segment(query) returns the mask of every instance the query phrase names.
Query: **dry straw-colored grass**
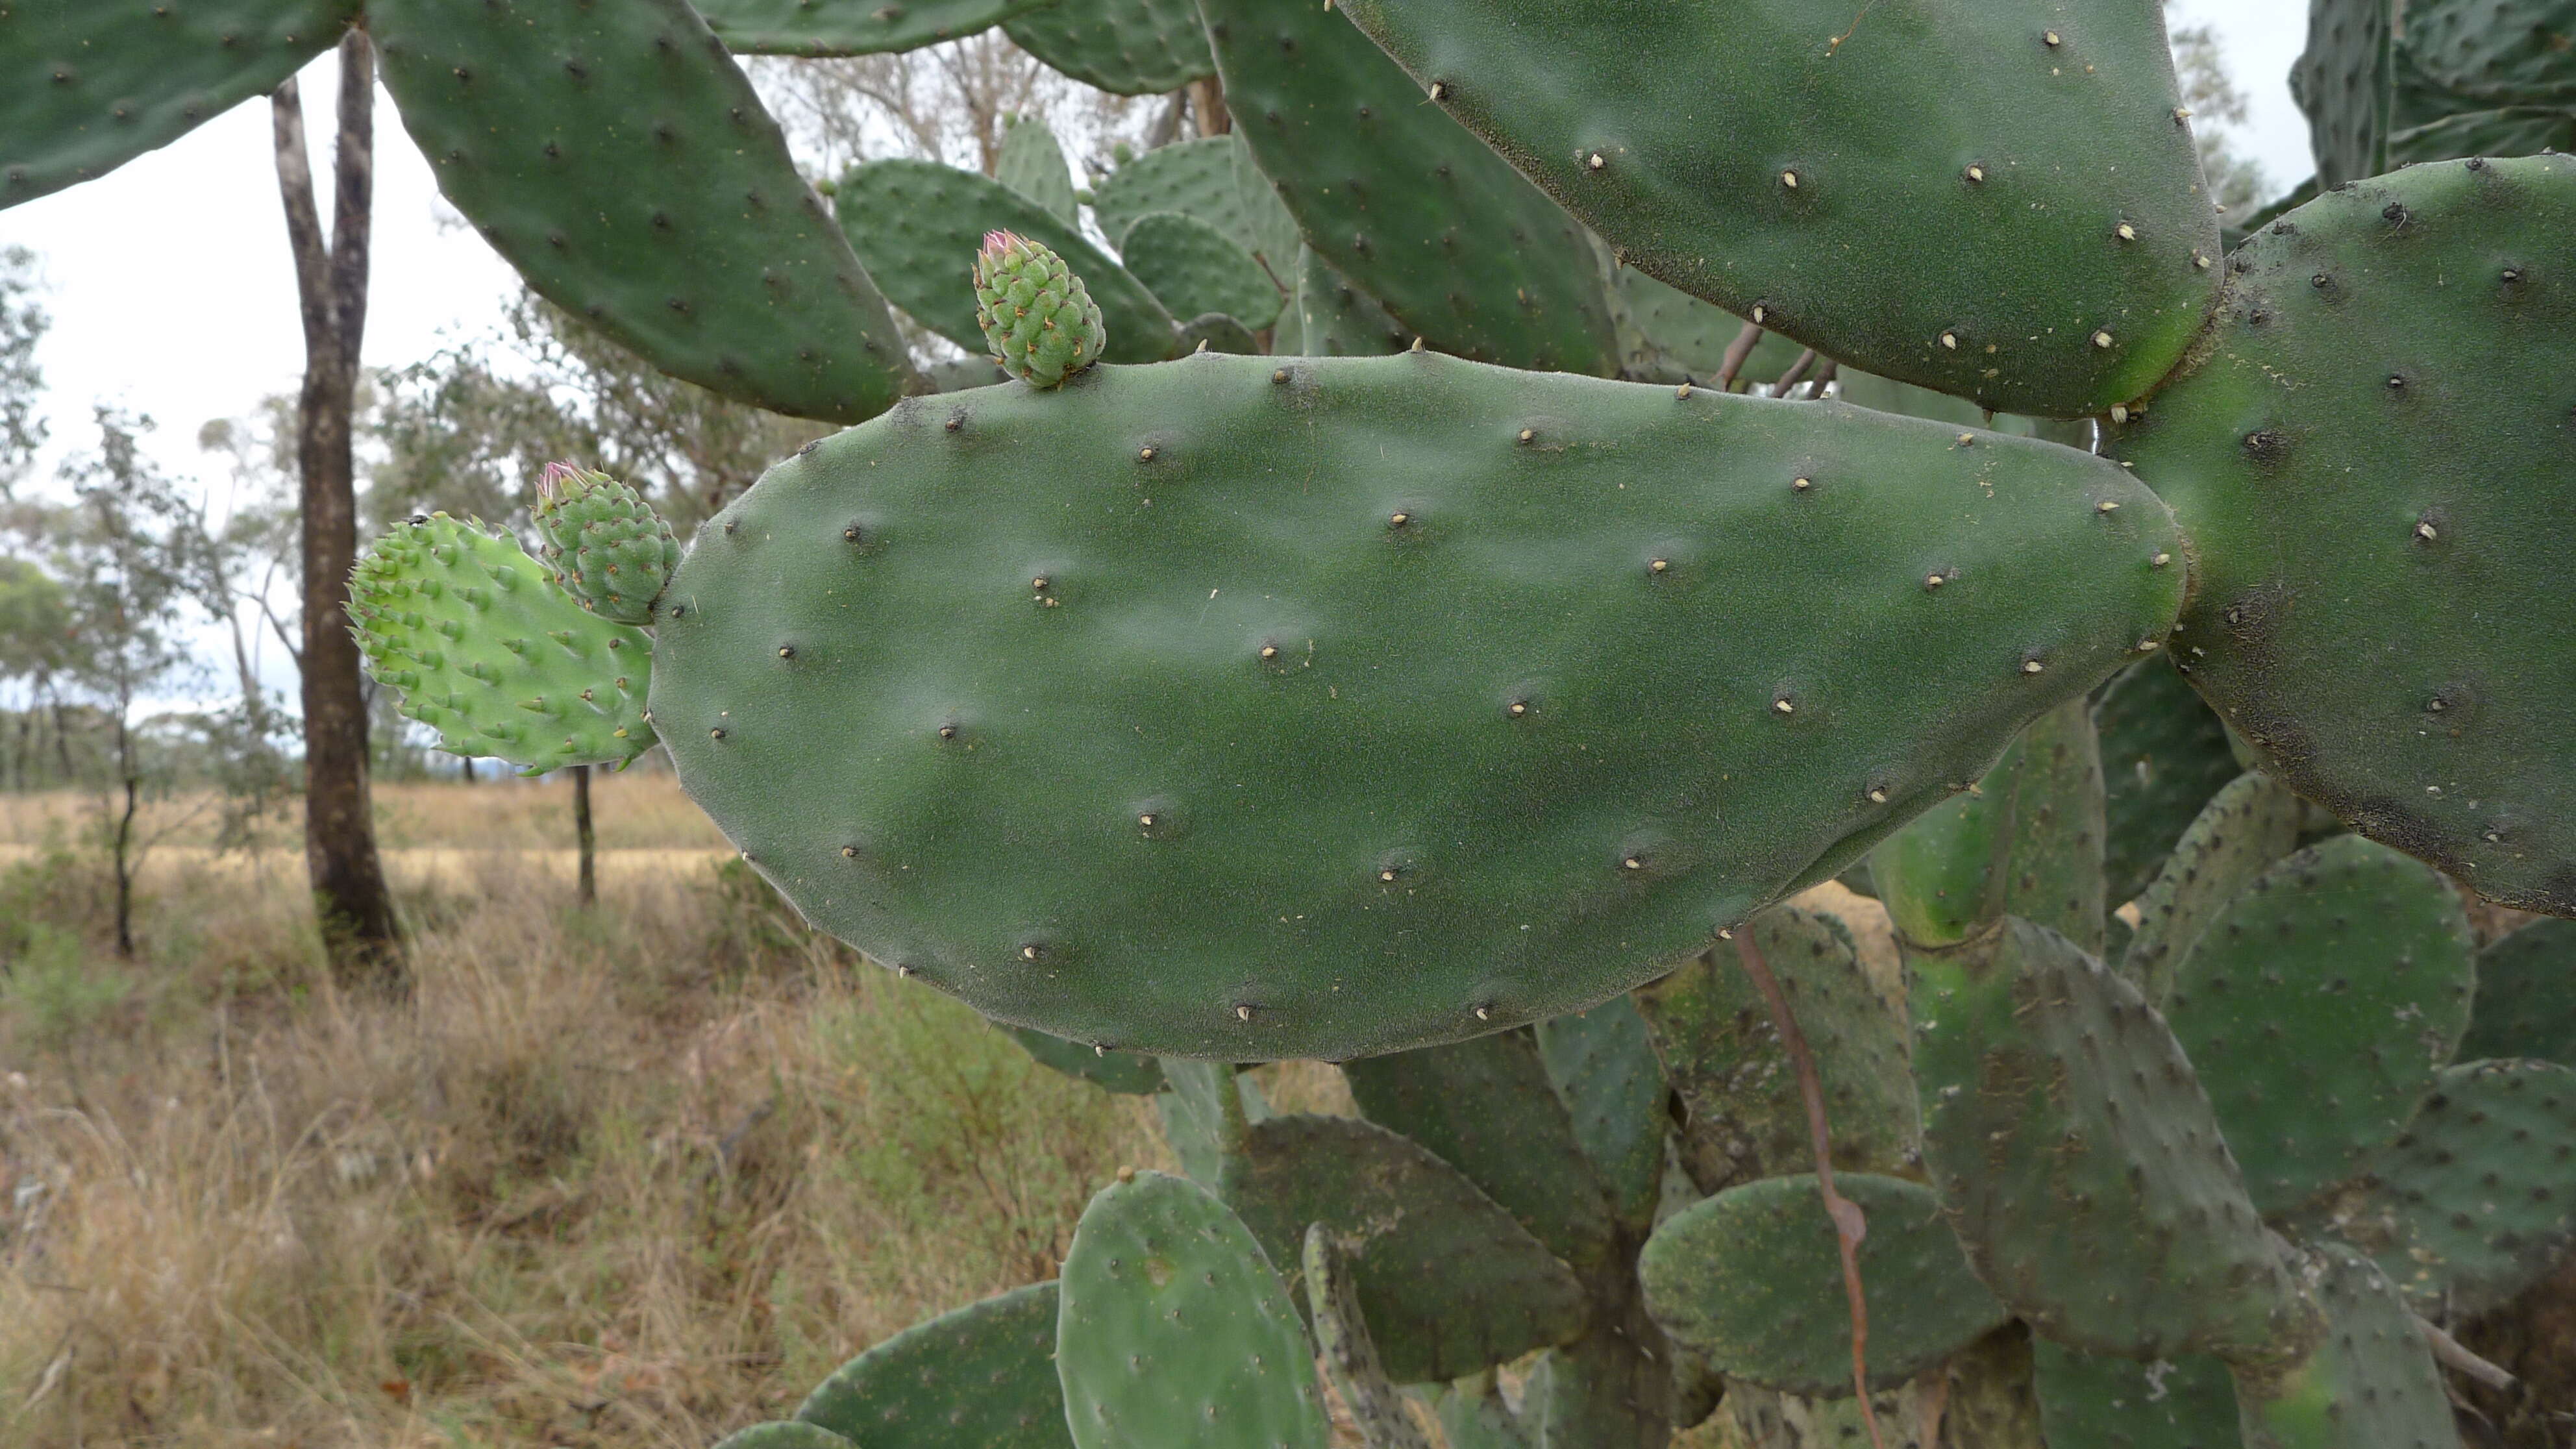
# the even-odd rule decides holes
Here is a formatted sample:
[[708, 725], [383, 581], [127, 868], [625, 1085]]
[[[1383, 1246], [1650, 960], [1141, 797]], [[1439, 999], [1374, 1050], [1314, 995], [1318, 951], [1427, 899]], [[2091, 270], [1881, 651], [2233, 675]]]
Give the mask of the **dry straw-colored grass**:
[[[1056, 1077], [957, 1005], [811, 937], [749, 874], [696, 851], [722, 842], [661, 776], [600, 781], [602, 844], [692, 848], [667, 856], [609, 857], [597, 912], [574, 910], [565, 878], [512, 853], [568, 840], [561, 786], [411, 786], [380, 791], [391, 846], [445, 854], [406, 889], [419, 990], [403, 1007], [338, 998], [317, 966], [293, 851], [221, 858], [167, 847], [148, 870], [142, 958], [118, 964], [97, 938], [102, 886], [94, 860], [33, 850], [0, 865], [0, 932], [50, 919], [88, 936], [39, 935], [0, 996], [0, 1443], [11, 1445], [706, 1445], [738, 1424], [776, 1415], [858, 1348], [930, 1314], [1051, 1273], [1083, 1201], [1119, 1164], [1161, 1161], [1148, 1106]], [[6, 802], [0, 841], [34, 842], [80, 807], [61, 799]]]

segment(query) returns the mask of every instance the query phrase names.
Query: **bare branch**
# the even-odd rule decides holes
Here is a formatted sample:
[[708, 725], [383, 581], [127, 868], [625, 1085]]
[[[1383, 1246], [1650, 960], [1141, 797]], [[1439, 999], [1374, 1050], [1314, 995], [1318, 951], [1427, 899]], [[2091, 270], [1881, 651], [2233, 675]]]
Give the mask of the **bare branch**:
[[1830, 1134], [1821, 1081], [1812, 1054], [1780, 986], [1763, 959], [1748, 923], [1732, 932], [1741, 963], [1763, 997], [1774, 1026], [1790, 1056], [1808, 1117], [1820, 1197], [1836, 1226], [1851, 1324], [1853, 1375], [1859, 1406], [1874, 1449], [1887, 1449], [1869, 1394], [1866, 1357], [1867, 1309], [1856, 1249], [1867, 1233], [1863, 1209], [1838, 1193], [1833, 1181]]

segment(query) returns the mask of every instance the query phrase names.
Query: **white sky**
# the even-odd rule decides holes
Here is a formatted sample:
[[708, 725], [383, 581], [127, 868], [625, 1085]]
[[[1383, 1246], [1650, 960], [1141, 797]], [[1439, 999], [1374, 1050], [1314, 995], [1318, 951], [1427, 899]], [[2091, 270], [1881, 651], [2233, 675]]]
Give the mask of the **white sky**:
[[[54, 434], [53, 456], [94, 443], [88, 419], [92, 402], [112, 402], [150, 415], [162, 424], [151, 451], [178, 472], [216, 474], [193, 446], [197, 426], [212, 418], [246, 415], [262, 396], [294, 390], [302, 373], [300, 324], [271, 155], [269, 106], [253, 101], [94, 182], [0, 212], [0, 245], [21, 244], [39, 253], [53, 327], [40, 352]], [[515, 285], [512, 272], [438, 197], [427, 164], [405, 136], [389, 99], [379, 92], [372, 294], [363, 355], [367, 366], [400, 366], [490, 327]], [[2306, 5], [2295, 0], [2172, 0], [2169, 25], [2211, 24], [2220, 34], [2230, 70], [2253, 104], [2246, 145], [2278, 191], [2310, 174], [2305, 122], [2288, 95], [2286, 73], [2304, 44]], [[326, 215], [336, 63], [327, 54], [302, 74], [308, 136]]]

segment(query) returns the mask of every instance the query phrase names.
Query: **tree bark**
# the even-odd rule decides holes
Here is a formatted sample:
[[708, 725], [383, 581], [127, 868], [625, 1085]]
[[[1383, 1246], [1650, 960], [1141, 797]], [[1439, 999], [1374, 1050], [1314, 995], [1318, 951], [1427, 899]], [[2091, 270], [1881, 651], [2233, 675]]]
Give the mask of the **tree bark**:
[[128, 716], [131, 706], [129, 692], [121, 690], [118, 702], [119, 713], [115, 730], [118, 774], [123, 796], [122, 812], [116, 824], [113, 839], [116, 949], [120, 958], [131, 960], [135, 953], [132, 931], [133, 867], [130, 853], [139, 800], [139, 772]]
[[591, 790], [591, 767], [587, 765], [571, 766], [578, 859], [578, 901], [584, 907], [596, 906], [595, 843]]
[[368, 779], [369, 718], [345, 611], [356, 546], [352, 437], [355, 385], [365, 319], [372, 178], [373, 56], [366, 34], [354, 28], [341, 40], [332, 232], [322, 232], [306, 148], [299, 91], [291, 78], [272, 95], [276, 161], [297, 279], [308, 361], [297, 412], [303, 587], [301, 678], [307, 786], [306, 841], [308, 876], [335, 980], [343, 987], [399, 994], [409, 986], [398, 947], [398, 925], [374, 837]]

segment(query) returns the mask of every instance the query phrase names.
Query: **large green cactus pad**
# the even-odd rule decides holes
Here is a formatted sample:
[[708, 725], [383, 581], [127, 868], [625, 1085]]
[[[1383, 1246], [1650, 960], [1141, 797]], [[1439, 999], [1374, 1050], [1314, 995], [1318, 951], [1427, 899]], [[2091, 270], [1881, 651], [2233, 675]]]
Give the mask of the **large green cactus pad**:
[[1147, 214], [1128, 227], [1122, 245], [1122, 263], [1179, 318], [1218, 313], [1235, 318], [1254, 331], [1269, 328], [1283, 306], [1279, 288], [1253, 256], [1212, 223], [1184, 213], [1166, 211]]
[[1867, 371], [1969, 397], [1994, 410], [2064, 417], [2095, 413], [2147, 391], [2182, 357], [2216, 287], [2220, 240], [2174, 80], [2159, 7], [2067, 5], [2058, 0], [2001, 0], [1969, 6], [1910, 0], [1760, 0], [1715, 12], [1693, 0], [1546, 6], [1518, 0], [1351, 0], [1347, 7], [1436, 100], [1607, 239], [1626, 263]]
[[2238, 1407], [2232, 1378], [2223, 1360], [2193, 1355], [2151, 1362], [2105, 1355], [2084, 1354], [2041, 1339], [2034, 1344], [2032, 1381], [2048, 1449], [2239, 1449]]
[[2204, 805], [2241, 772], [2221, 721], [2189, 687], [2166, 655], [2135, 664], [2098, 693], [2094, 709], [2105, 787], [2105, 898], [2114, 907], [2129, 902], [2145, 891]]
[[863, 0], [698, 0], [697, 7], [717, 36], [735, 53], [774, 54], [813, 58], [899, 52], [970, 36], [1050, 0], [902, 0], [898, 3], [873, 3]]
[[1358, 1299], [1387, 1371], [1397, 1382], [1430, 1382], [1468, 1375], [1575, 1336], [1584, 1327], [1585, 1303], [1577, 1280], [1548, 1250], [1456, 1169], [1413, 1141], [1358, 1119], [1291, 1114], [1251, 1126], [1242, 1150], [1225, 1164], [1223, 1195], [1267, 1251], [1296, 1262], [1308, 1224], [1323, 1223], [1347, 1253]]
[[2165, 1010], [2239, 1164], [2254, 1205], [2268, 1217], [2283, 1214], [2363, 1172], [2372, 1158], [2403, 1131], [2440, 1069], [2448, 1064], [2469, 1018], [2474, 944], [2459, 898], [2436, 872], [2387, 848], [2349, 834], [2297, 853], [2268, 870], [2215, 917], [2179, 966]]
[[1128, 228], [1144, 216], [1157, 211], [1181, 212], [1214, 226], [1243, 249], [1265, 259], [1270, 271], [1283, 286], [1294, 286], [1297, 232], [1269, 183], [1252, 162], [1240, 136], [1232, 133], [1178, 142], [1142, 153], [1094, 184], [1092, 205], [1102, 230], [1114, 245], [1122, 245]]
[[1996, 936], [1943, 955], [1908, 955], [1914, 968], [1915, 1070], [1923, 1106], [1926, 1165], [1980, 1277], [2044, 1336], [2087, 1351], [2155, 1357], [2192, 1351], [2264, 1356], [2295, 1340], [2307, 1325], [2197, 1082], [2170, 1031], [2130, 986], [2054, 933], [2008, 917]]
[[[1649, 1307], [1668, 1334], [1693, 1348], [1729, 1376], [1781, 1391], [1812, 1395], [1848, 1395], [1852, 1386], [1851, 1327], [1836, 1231], [1812, 1174], [1762, 1179], [1703, 1200], [1666, 1221], [1645, 1247], [1638, 1266]], [[2007, 1319], [2006, 1309], [1976, 1280], [1931, 1191], [1911, 1181], [1865, 1174], [1836, 1174], [1836, 1189], [1865, 1212], [1868, 1230], [1858, 1252], [1869, 1317], [1868, 1358], [1873, 1388], [1893, 1387], [1956, 1353]]]
[[887, 1338], [841, 1368], [809, 1394], [795, 1417], [863, 1445], [898, 1443], [909, 1449], [1068, 1449], [1070, 1441], [1054, 1358], [1059, 1304], [1058, 1286], [1052, 1281], [1027, 1286], [956, 1310]]
[[[1812, 1165], [1810, 1133], [1796, 1076], [1763, 1001], [1730, 948], [1702, 955], [1633, 995], [1685, 1114], [1678, 1142], [1684, 1168], [1703, 1192]], [[1905, 1171], [1920, 1154], [1919, 1127], [1904, 1018], [1869, 980], [1841, 923], [1791, 906], [1761, 913], [1749, 929], [1785, 995], [1814, 1056], [1827, 1106], [1836, 1168], [1888, 1173]]]
[[2418, 166], [2325, 195], [2271, 225], [2231, 259], [2228, 304], [2201, 366], [2112, 433], [2114, 451], [2174, 506], [2194, 540], [2199, 578], [2174, 649], [2193, 683], [2290, 785], [2367, 834], [2445, 869], [2493, 900], [2555, 914], [2576, 914], [2576, 594], [2563, 586], [2562, 532], [2576, 493], [2568, 443], [2576, 401], [2576, 156]]
[[2311, 1356], [2286, 1372], [2237, 1370], [2241, 1439], [2246, 1449], [2433, 1449], [2461, 1442], [2443, 1377], [2419, 1326], [2402, 1297], [2365, 1258], [2342, 1244], [2320, 1244], [2309, 1253], [2301, 1272], [2323, 1312], [2326, 1332]]
[[1150, 95], [1170, 92], [1216, 73], [1198, 15], [1191, 0], [1055, 0], [1051, 3], [1015, 15], [1005, 22], [1004, 30], [1014, 43], [1058, 71], [1097, 89], [1121, 95]]
[[1135, 277], [1042, 205], [980, 174], [921, 160], [896, 158], [862, 164], [841, 181], [834, 202], [851, 242], [893, 301], [918, 322], [972, 352], [988, 350], [978, 318], [971, 268], [986, 234], [1000, 229], [1040, 243], [1062, 258], [1099, 308], [1107, 334], [1105, 360], [1141, 363], [1171, 357], [1179, 349], [1175, 318]]
[[103, 175], [139, 154], [161, 146], [244, 100], [267, 92], [296, 74], [304, 62], [333, 45], [359, 9], [357, 0], [169, 0], [151, 5], [84, 0], [18, 0], [0, 11], [0, 139], [0, 209]]
[[1284, 1287], [1250, 1232], [1217, 1199], [1185, 1178], [1122, 1170], [1122, 1180], [1096, 1194], [1077, 1225], [1062, 1271], [1055, 1360], [1066, 1403], [1065, 1419], [1078, 1449], [1125, 1449], [1142, 1444], [1190, 1444], [1212, 1449], [1326, 1449], [1331, 1433], [1305, 1333]]
[[2546, 920], [2527, 925], [2493, 942], [2479, 953], [2476, 970], [2476, 990], [2469, 1028], [2457, 1054], [2464, 1062], [2492, 1058], [2531, 1058], [2576, 1067], [2576, 921]]
[[1416, 1142], [1460, 1170], [1566, 1262], [1583, 1269], [1605, 1261], [1611, 1247], [1613, 1219], [1606, 1193], [1593, 1169], [1531, 1031], [1510, 1031], [1447, 1045], [1348, 1062], [1343, 1069], [1355, 1102], [1369, 1119]]
[[653, 652], [650, 635], [591, 613], [550, 581], [550, 571], [511, 539], [440, 514], [399, 526], [374, 544], [353, 572], [349, 610], [354, 634], [374, 679], [400, 691], [400, 712], [440, 731], [441, 747], [464, 757], [499, 757], [535, 772], [586, 763], [623, 763], [651, 748], [656, 736], [646, 709]]
[[1338, 11], [1315, 3], [1274, 4], [1264, 0], [1203, 0], [1211, 38], [1238, 128], [1312, 247], [1335, 269], [1384, 303], [1403, 326], [1446, 353], [1519, 367], [1607, 374], [1617, 370], [1617, 345], [1601, 274], [1581, 227], [1477, 139], [1421, 100], [1420, 90]]
[[1079, 1041], [1219, 1059], [1344, 1058], [1465, 1037], [1587, 1006], [1654, 977], [1768, 900], [1838, 871], [1879, 835], [1974, 774], [2023, 718], [2084, 691], [2163, 633], [2182, 589], [2181, 542], [2155, 498], [2115, 466], [2067, 450], [1846, 409], [1498, 369], [1431, 354], [1326, 361], [1203, 355], [1157, 368], [1092, 368], [1050, 394], [1012, 387], [926, 398], [782, 464], [701, 532], [663, 601], [653, 714], [690, 792], [812, 920], [1000, 1018]]
[[2398, 1242], [2378, 1257], [2382, 1267], [2406, 1292], [2447, 1310], [2473, 1314], [2500, 1305], [2547, 1272], [2576, 1245], [2576, 1069], [2548, 1063], [2508, 1061], [2467, 1063], [2446, 1070], [2410, 1129], [2373, 1167], [2383, 1201], [2397, 1218]]
[[849, 423], [878, 414], [919, 381], [881, 296], [790, 159], [782, 134], [724, 48], [684, 0], [600, 0], [581, 6], [520, 0], [460, 5], [437, 0], [374, 0], [367, 23], [382, 52], [384, 80], [445, 194], [536, 290], [673, 375], [773, 411]]

